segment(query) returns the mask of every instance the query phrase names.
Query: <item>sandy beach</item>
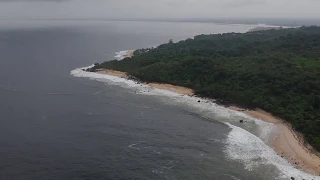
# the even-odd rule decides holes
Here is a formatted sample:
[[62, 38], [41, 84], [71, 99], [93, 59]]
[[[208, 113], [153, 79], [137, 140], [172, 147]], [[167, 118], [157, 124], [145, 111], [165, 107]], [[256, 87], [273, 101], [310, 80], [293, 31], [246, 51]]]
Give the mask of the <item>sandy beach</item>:
[[274, 140], [272, 142], [271, 146], [277, 153], [277, 154], [286, 159], [293, 165], [298, 168], [303, 170], [308, 173], [315, 175], [320, 175], [320, 158], [314, 154], [302, 143], [300, 133], [294, 132], [290, 125], [283, 120], [276, 117], [271, 114], [260, 109], [252, 110], [248, 110], [233, 106], [230, 106], [229, 109], [242, 112], [252, 117], [277, 125], [279, 130], [276, 135]]
[[127, 52], [127, 57], [131, 57], [130, 58], [134, 56], [134, 52], [135, 51], [131, 50]]
[[[168, 90], [174, 92], [181, 94], [192, 95], [194, 94], [192, 89], [187, 88], [179, 86], [175, 86], [170, 84], [166, 84], [152, 83], [148, 83], [149, 86], [155, 88]], [[113, 70], [103, 69], [99, 69], [98, 68], [97, 73], [104, 74], [106, 74], [123, 78], [128, 78], [127, 74], [124, 72]]]
[[125, 55], [123, 55], [123, 58], [130, 58], [134, 56], [134, 50], [127, 50]]
[[170, 84], [166, 84], [152, 83], [148, 83], [148, 85], [155, 88], [168, 90], [174, 92], [178, 93], [179, 94], [189, 95], [193, 95], [194, 93], [192, 89], [187, 88], [179, 86], [175, 86]]
[[127, 74], [124, 72], [114, 70], [104, 69], [97, 69], [97, 73], [110, 75], [119, 77], [124, 78], [128, 78]]
[[[320, 175], [320, 158], [314, 154], [308, 149], [306, 145], [302, 143], [301, 135], [293, 131], [290, 125], [283, 120], [276, 117], [271, 114], [260, 109], [252, 110], [243, 109], [239, 107], [233, 106], [229, 106], [225, 108], [235, 111], [239, 111], [252, 117], [258, 119], [271, 123], [275, 124], [279, 130], [275, 136], [274, 140], [271, 142], [271, 146], [278, 155], [286, 159], [293, 165], [297, 168], [303, 170], [308, 173], [315, 175]], [[193, 90], [188, 88], [166, 84], [152, 83], [148, 83], [149, 86], [160, 89], [164, 89], [175, 92], [180, 94], [189, 95], [194, 95]], [[106, 74], [123, 78], [128, 78], [127, 73], [114, 70], [98, 69], [97, 73]]]

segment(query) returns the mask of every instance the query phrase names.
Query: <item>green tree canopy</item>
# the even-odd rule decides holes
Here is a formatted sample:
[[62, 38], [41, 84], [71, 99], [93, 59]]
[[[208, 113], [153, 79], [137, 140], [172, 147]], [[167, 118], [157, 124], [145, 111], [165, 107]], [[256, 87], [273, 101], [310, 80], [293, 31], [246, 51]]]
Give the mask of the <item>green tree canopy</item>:
[[143, 81], [150, 82], [168, 83], [188, 87], [194, 89], [197, 95], [225, 101], [253, 108], [260, 108], [270, 112], [290, 122], [296, 130], [302, 133], [311, 145], [320, 150], [320, 28], [316, 26], [296, 28], [242, 33], [231, 33], [208, 35], [202, 35], [175, 43], [171, 41], [156, 48], [135, 50], [134, 57], [118, 61], [114, 60], [105, 62], [95, 67], [126, 71], [131, 75]]

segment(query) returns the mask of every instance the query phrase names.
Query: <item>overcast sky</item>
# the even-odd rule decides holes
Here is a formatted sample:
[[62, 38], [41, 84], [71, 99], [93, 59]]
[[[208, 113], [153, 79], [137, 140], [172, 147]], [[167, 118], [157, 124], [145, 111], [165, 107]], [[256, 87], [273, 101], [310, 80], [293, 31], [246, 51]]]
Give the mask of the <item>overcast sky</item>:
[[287, 17], [295, 18], [299, 17], [306, 18], [315, 18], [320, 17], [320, 0], [0, 0], [0, 18], [223, 18], [246, 17], [271, 18], [280, 17], [289, 18]]

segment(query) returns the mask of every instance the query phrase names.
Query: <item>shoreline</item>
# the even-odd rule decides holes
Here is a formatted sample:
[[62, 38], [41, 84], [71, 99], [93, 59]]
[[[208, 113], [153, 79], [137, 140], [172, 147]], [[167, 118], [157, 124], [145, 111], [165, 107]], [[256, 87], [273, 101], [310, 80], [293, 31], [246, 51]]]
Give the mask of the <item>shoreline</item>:
[[[267, 112], [260, 109], [250, 110], [242, 108], [238, 106], [231, 106], [221, 105], [230, 110], [241, 112], [254, 118], [276, 125], [279, 131], [275, 135], [275, 137], [269, 145], [278, 155], [285, 159], [291, 164], [295, 167], [308, 173], [313, 175], [320, 176], [320, 157], [310, 151], [310, 147], [302, 142], [302, 136], [298, 133], [294, 131], [290, 124], [285, 121], [278, 118]], [[194, 95], [193, 90], [185, 87], [177, 86], [169, 84], [151, 83], [144, 83], [154, 88], [169, 90], [179, 94], [192, 96]], [[114, 70], [104, 69], [97, 69], [96, 73], [109, 75], [116, 76], [122, 78], [129, 79], [130, 77], [124, 72]]]
[[124, 59], [126, 58], [130, 58], [134, 56], [134, 54], [135, 50], [124, 50], [126, 51], [122, 51], [116, 52], [116, 54], [115, 59], [119, 61]]
[[130, 58], [134, 56], [134, 50], [128, 50], [124, 58]]
[[274, 138], [269, 146], [280, 156], [285, 159], [289, 162], [295, 167], [304, 171], [311, 174], [318, 176], [320, 175], [320, 157], [310, 151], [309, 147], [302, 142], [302, 135], [294, 131], [290, 124], [285, 121], [274, 116], [272, 114], [262, 110], [261, 109], [249, 110], [235, 106], [230, 106], [225, 108], [227, 108], [235, 111], [239, 111], [250, 116], [263, 121], [277, 125], [278, 131]]
[[[147, 85], [154, 88], [168, 90], [179, 94], [190, 95], [190, 96], [194, 95], [193, 90], [185, 87], [177, 86], [169, 84], [153, 83], [144, 83]], [[119, 71], [115, 70], [103, 69], [97, 69], [96, 73], [105, 74], [119, 77], [127, 79], [129, 79], [129, 76], [124, 72]]]
[[132, 57], [134, 56], [134, 50], [130, 50], [127, 55], [127, 56], [131, 58]]

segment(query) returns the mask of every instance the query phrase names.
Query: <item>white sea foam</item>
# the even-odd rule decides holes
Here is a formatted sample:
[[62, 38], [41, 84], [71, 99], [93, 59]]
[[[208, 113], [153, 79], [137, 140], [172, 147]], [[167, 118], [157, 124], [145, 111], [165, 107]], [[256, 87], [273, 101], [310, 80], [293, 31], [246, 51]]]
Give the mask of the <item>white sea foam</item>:
[[108, 84], [112, 84], [119, 85], [125, 87], [138, 87], [141, 85], [139, 85], [135, 82], [131, 80], [129, 80], [122, 78], [114, 76], [103, 74], [99, 74], [97, 73], [84, 71], [84, 69], [90, 68], [94, 66], [92, 64], [91, 66], [80, 68], [78, 68], [74, 70], [72, 70], [70, 74], [75, 77], [85, 77], [94, 80], [96, 80], [107, 83]]
[[138, 144], [132, 144], [128, 146], [129, 148], [137, 150], [140, 150], [140, 148], [134, 147]]
[[313, 179], [315, 180], [320, 178], [303, 172], [300, 170], [295, 168], [286, 160], [277, 155], [274, 150], [265, 144], [261, 139], [247, 131], [243, 129], [236, 126], [229, 124], [231, 123], [226, 123], [231, 129], [226, 142], [227, 146], [226, 145], [225, 151], [229, 158], [233, 160], [237, 160], [243, 162], [247, 170], [252, 170], [260, 165], [265, 164], [275, 165], [281, 172], [278, 178], [281, 179], [288, 179], [293, 176], [296, 179]]
[[132, 51], [133, 50], [124, 50], [126, 51], [122, 51], [116, 52], [116, 56], [114, 56], [117, 60], [121, 60], [127, 57], [128, 53]]
[[[218, 105], [209, 100], [203, 99], [196, 97], [191, 97], [187, 95], [183, 95], [166, 90], [153, 88], [147, 85], [139, 84], [131, 80], [109, 75], [83, 71], [84, 70], [93, 66], [74, 69], [70, 74], [75, 77], [84, 77], [103, 82], [107, 84], [118, 85], [122, 87], [133, 89], [137, 93], [145, 95], [158, 96], [164, 101], [168, 103], [173, 103], [179, 105], [186, 105], [194, 110], [199, 114], [215, 119], [217, 119], [227, 124], [231, 129], [229, 134], [225, 143], [226, 144], [225, 153], [230, 159], [243, 162], [248, 170], [253, 170], [257, 167], [263, 164], [275, 165], [282, 172], [278, 177], [288, 179], [288, 177], [292, 177], [304, 179], [320, 179], [320, 178], [303, 172], [295, 168], [287, 161], [276, 154], [274, 150], [267, 145], [272, 133], [276, 130], [276, 125], [262, 121], [251, 117], [241, 112], [233, 111]], [[248, 123], [245, 124], [244, 129], [231, 124], [239, 124], [239, 119], [245, 119]]]

